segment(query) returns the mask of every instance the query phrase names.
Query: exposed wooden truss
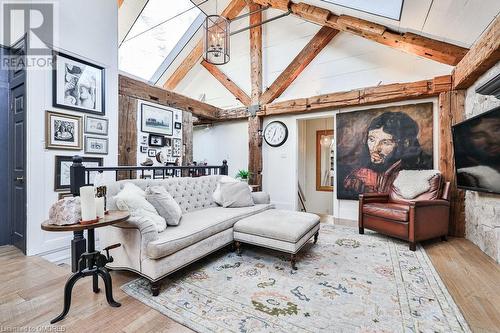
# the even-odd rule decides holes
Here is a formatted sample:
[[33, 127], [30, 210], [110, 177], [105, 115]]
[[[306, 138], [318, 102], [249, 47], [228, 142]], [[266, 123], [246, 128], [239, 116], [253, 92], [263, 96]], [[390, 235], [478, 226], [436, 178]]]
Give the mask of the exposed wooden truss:
[[153, 86], [145, 82], [128, 77], [123, 75], [119, 75], [119, 94], [125, 95], [148, 101], [155, 102], [182, 110], [190, 112], [194, 115], [206, 119], [215, 120], [220, 109], [216, 107], [170, 91], [165, 90], [160, 87]]
[[251, 100], [249, 96], [238, 86], [224, 73], [220, 70], [218, 66], [209, 63], [203, 60], [201, 63], [203, 67], [207, 69], [217, 80], [243, 104], [247, 106], [251, 105]]
[[[167, 80], [164, 84], [163, 87], [168, 90], [174, 90], [177, 86], [187, 74], [199, 61], [202, 56], [203, 52], [203, 41], [201, 38], [196, 44], [192, 51], [188, 55], [174, 72]], [[246, 6], [245, 0], [232, 0], [229, 4], [220, 15], [228, 19], [232, 19], [239, 15], [239, 14]]]
[[462, 89], [470, 86], [483, 74], [490, 68], [500, 61], [500, 16], [497, 16], [490, 26], [474, 44], [466, 55], [456, 66], [453, 73], [455, 89]]
[[299, 75], [332, 39], [336, 36], [339, 31], [329, 27], [323, 26], [316, 34], [272, 84], [262, 95], [260, 100], [261, 104], [269, 104], [282, 94]]
[[[250, 26], [257, 25], [249, 30], [250, 48], [251, 88], [251, 99], [252, 105], [259, 105], [262, 92], [263, 81], [262, 76], [262, 26], [258, 24], [262, 23], [262, 12], [259, 12], [260, 6], [250, 1], [249, 6], [249, 12], [256, 12], [250, 16]], [[262, 129], [263, 121], [261, 116], [256, 115], [248, 117], [249, 151], [248, 169], [249, 173], [249, 184], [262, 186], [262, 167], [263, 163], [262, 154], [262, 138], [260, 134]]]
[[293, 14], [311, 22], [326, 26], [342, 31], [348, 32], [373, 41], [404, 51], [411, 54], [415, 54], [435, 61], [454, 66], [466, 55], [468, 49], [448, 43], [436, 40], [413, 33], [400, 33], [393, 31], [382, 25], [347, 15], [337, 15], [326, 9], [304, 3], [296, 3], [286, 0], [254, 0], [256, 3], [278, 9], [286, 11], [290, 9]]

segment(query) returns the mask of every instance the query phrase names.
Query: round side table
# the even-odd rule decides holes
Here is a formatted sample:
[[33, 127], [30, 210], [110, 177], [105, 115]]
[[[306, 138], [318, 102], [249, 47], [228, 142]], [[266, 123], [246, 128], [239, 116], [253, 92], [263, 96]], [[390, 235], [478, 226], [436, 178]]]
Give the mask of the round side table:
[[41, 226], [42, 230], [53, 232], [82, 232], [87, 229], [87, 251], [81, 254], [78, 259], [78, 271], [71, 275], [66, 283], [64, 291], [64, 305], [62, 313], [51, 321], [51, 325], [63, 319], [69, 311], [71, 304], [71, 295], [74, 284], [80, 279], [87, 276], [93, 276], [93, 291], [97, 294], [100, 290], [98, 287], [98, 275], [104, 280], [106, 299], [110, 306], [115, 307], [121, 306], [121, 304], [115, 301], [112, 294], [112, 283], [111, 276], [105, 266], [108, 263], [114, 260], [109, 254], [109, 250], [121, 246], [121, 244], [116, 244], [105, 248], [106, 255], [101, 254], [101, 252], [95, 250], [95, 236], [94, 229], [101, 227], [108, 226], [125, 221], [130, 217], [129, 212], [125, 211], [108, 211], [110, 212], [100, 219], [96, 223], [87, 225], [78, 224], [66, 225], [54, 225], [44, 222]]

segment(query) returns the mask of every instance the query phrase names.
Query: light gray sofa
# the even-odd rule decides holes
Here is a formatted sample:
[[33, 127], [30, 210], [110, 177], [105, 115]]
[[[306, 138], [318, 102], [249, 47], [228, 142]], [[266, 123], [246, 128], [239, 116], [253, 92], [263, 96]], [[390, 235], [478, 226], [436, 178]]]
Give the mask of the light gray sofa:
[[112, 254], [114, 261], [106, 266], [112, 269], [133, 271], [148, 279], [151, 283], [151, 289], [154, 296], [158, 295], [160, 287], [160, 280], [175, 271], [221, 248], [233, 243], [233, 226], [237, 221], [272, 208], [268, 195], [262, 192], [252, 193], [255, 202], [255, 206], [241, 208], [224, 208], [217, 205], [211, 197], [221, 176], [206, 176], [195, 178], [173, 178], [162, 180], [126, 180], [108, 183], [107, 201], [109, 209], [116, 209], [112, 198], [121, 190], [126, 182], [131, 182], [144, 190], [150, 185], [162, 185], [173, 197], [180, 206], [183, 212], [180, 224], [176, 226], [168, 226], [165, 231], [158, 233], [154, 225], [150, 222], [130, 219], [126, 222], [116, 225], [99, 229], [99, 240], [101, 248], [118, 243], [122, 246], [113, 250]]

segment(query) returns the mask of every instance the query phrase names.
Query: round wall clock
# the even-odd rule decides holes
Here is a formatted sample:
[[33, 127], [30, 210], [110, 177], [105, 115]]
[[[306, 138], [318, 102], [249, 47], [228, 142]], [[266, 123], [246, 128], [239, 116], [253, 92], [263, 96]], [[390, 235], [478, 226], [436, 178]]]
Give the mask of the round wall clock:
[[279, 121], [273, 121], [266, 126], [264, 130], [264, 138], [267, 144], [273, 147], [278, 147], [284, 144], [287, 139], [288, 135], [288, 130], [286, 126], [283, 122]]

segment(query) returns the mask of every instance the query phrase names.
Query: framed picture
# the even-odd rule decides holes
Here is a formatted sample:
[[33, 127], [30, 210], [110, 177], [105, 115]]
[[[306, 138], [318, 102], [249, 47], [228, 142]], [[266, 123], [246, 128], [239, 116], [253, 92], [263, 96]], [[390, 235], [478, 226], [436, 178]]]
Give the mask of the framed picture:
[[[70, 168], [73, 163], [73, 156], [55, 156], [55, 180], [54, 191], [67, 191], [70, 187]], [[86, 167], [97, 167], [103, 165], [103, 159], [94, 157], [83, 157], [82, 164]], [[88, 182], [90, 184], [92, 184], [95, 178], [97, 172], [90, 172]]]
[[108, 154], [108, 139], [106, 138], [97, 137], [85, 136], [85, 147], [84, 152], [90, 154], [102, 154], [104, 155]]
[[164, 145], [168, 147], [171, 147], [172, 145], [172, 139], [170, 138], [165, 138], [165, 142], [164, 142], [165, 144]]
[[80, 150], [82, 149], [82, 118], [83, 117], [48, 111], [46, 113], [45, 146], [48, 149], [57, 149]]
[[147, 145], [148, 143], [148, 135], [143, 135], [141, 138], [141, 144], [143, 145]]
[[179, 122], [175, 122], [174, 127], [175, 129], [179, 129], [179, 131], [182, 127], [182, 124]]
[[159, 135], [150, 134], [149, 137], [149, 143], [148, 141], [149, 146], [159, 147], [163, 147], [165, 145], [164, 140], [165, 139], [163, 136]]
[[62, 200], [61, 199], [73, 197], [73, 196], [74, 195], [69, 192], [60, 192], [58, 195], [58, 200]]
[[156, 157], [156, 149], [148, 149], [148, 157]]
[[53, 106], [56, 107], [101, 115], [105, 115], [105, 68], [74, 57], [58, 52], [54, 52], [53, 69]]
[[158, 134], [167, 135], [173, 135], [173, 111], [168, 109], [142, 103], [141, 106], [141, 130], [142, 132]]
[[173, 139], [172, 142], [173, 143], [172, 150], [172, 156], [175, 157], [180, 157], [181, 155], [181, 148], [182, 150], [181, 144], [181, 140], [179, 139]]
[[140, 148], [140, 152], [143, 153], [147, 153], [148, 149], [148, 147], [146, 146], [141, 146]]
[[86, 116], [85, 119], [85, 127], [84, 132], [90, 134], [104, 135], [108, 135], [108, 132], [109, 122], [107, 118], [102, 118], [91, 116]]

